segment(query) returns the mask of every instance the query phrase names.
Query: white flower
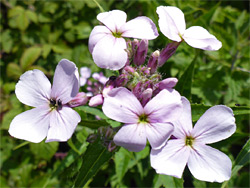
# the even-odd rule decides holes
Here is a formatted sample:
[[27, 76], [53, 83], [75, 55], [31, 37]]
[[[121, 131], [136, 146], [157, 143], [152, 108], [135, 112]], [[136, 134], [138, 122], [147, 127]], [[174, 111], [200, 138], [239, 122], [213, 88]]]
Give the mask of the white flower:
[[12, 121], [9, 128], [10, 135], [17, 138], [37, 143], [42, 141], [47, 136], [46, 142], [57, 141], [67, 141], [72, 135], [77, 125], [81, 119], [78, 113], [70, 108], [67, 103], [71, 101], [77, 94], [79, 90], [79, 76], [78, 71], [74, 63], [63, 58], [59, 63], [56, 68], [53, 81], [53, 85], [51, 88], [51, 85], [44, 73], [39, 70], [31, 70], [26, 72], [21, 76], [19, 81], [16, 85], [15, 93], [18, 99], [23, 103], [30, 106], [35, 107], [16, 116]]
[[211, 34], [205, 29], [203, 27], [197, 26], [193, 26], [187, 29], [186, 30], [186, 25], [184, 15], [182, 11], [179, 8], [171, 6], [160, 6], [158, 8], [157, 6], [157, 12], [159, 16], [159, 26], [162, 33], [168, 38], [172, 40], [177, 42], [181, 42], [183, 40], [192, 47], [210, 51], [219, 49], [222, 47], [222, 43], [218, 40], [217, 40], [215, 36]]
[[184, 97], [182, 98], [183, 106], [183, 112], [179, 120], [173, 123], [175, 128], [173, 135], [176, 139], [169, 140], [166, 145], [159, 150], [152, 149], [150, 156], [151, 162], [151, 166], [155, 169], [157, 173], [174, 176], [180, 179], [186, 165], [186, 163], [192, 175], [196, 178], [203, 181], [216, 182], [222, 182], [230, 179], [232, 163], [228, 156], [218, 150], [211, 147], [205, 144], [214, 143], [227, 138], [235, 132], [236, 128], [234, 115], [231, 109], [223, 105], [219, 105], [212, 107], [205, 112], [197, 122], [193, 129], [192, 127], [191, 110], [189, 101]]

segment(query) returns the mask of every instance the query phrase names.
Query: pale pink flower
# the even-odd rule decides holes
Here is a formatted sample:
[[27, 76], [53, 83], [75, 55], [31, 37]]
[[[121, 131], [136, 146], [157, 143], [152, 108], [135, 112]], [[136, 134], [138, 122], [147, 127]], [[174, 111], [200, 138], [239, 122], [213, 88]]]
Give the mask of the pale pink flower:
[[26, 72], [21, 76], [19, 81], [16, 85], [15, 93], [19, 101], [29, 106], [35, 107], [16, 116], [12, 121], [9, 128], [10, 135], [17, 138], [37, 143], [42, 141], [47, 136], [46, 142], [57, 141], [67, 141], [72, 135], [81, 118], [78, 113], [70, 108], [67, 103], [71, 101], [77, 94], [79, 89], [79, 77], [78, 70], [74, 63], [63, 58], [58, 64], [55, 71], [52, 87], [44, 73], [39, 70], [31, 70]]
[[104, 99], [103, 107], [102, 107], [104, 114], [110, 118], [120, 122], [125, 123], [120, 129], [115, 136], [114, 139], [115, 144], [123, 147], [131, 151], [141, 151], [146, 145], [147, 140], [148, 140], [152, 148], [159, 149], [165, 144], [167, 140], [171, 135], [173, 131], [173, 127], [171, 122], [178, 118], [182, 111], [181, 97], [179, 93], [173, 89], [167, 90], [165, 89], [163, 90], [153, 98], [143, 107], [139, 101], [134, 95], [134, 94], [127, 89], [122, 87], [112, 89]]
[[84, 86], [86, 83], [88, 79], [91, 75], [91, 69], [90, 69], [87, 67], [81, 67], [80, 70], [80, 81], [79, 79], [80, 83], [80, 86]]
[[91, 52], [94, 61], [99, 67], [114, 70], [118, 70], [125, 66], [128, 56], [127, 52], [125, 51], [127, 47], [125, 39], [122, 37], [145, 39], [154, 39], [158, 36], [158, 32], [156, 27], [152, 20], [144, 16], [141, 16], [126, 22], [127, 16], [125, 12], [118, 10], [114, 10], [112, 11], [106, 12], [98, 14], [97, 18], [103, 25], [95, 26], [90, 35], [89, 40], [89, 51]]
[[193, 128], [192, 127], [191, 109], [189, 101], [184, 97], [182, 98], [183, 106], [183, 112], [181, 116], [174, 124], [175, 129], [173, 135], [176, 139], [169, 140], [166, 145], [159, 150], [152, 149], [150, 156], [151, 162], [151, 166], [155, 169], [157, 173], [173, 176], [181, 178], [183, 172], [186, 164], [194, 177], [202, 181], [215, 182], [222, 182], [230, 179], [232, 163], [228, 156], [218, 150], [211, 147], [205, 144], [214, 143], [227, 138], [233, 134], [236, 129], [235, 119], [231, 109], [223, 105], [218, 105], [210, 108], [202, 115]]
[[206, 50], [217, 50], [221, 48], [222, 47], [222, 43], [218, 40], [217, 40], [215, 36], [211, 34], [205, 29], [203, 27], [197, 26], [193, 26], [187, 29], [186, 30], [186, 25], [184, 15], [182, 11], [179, 8], [171, 6], [160, 6], [158, 8], [157, 6], [157, 12], [159, 16], [159, 26], [161, 31], [165, 36], [171, 40], [178, 42], [180, 42], [183, 40], [192, 47], [201, 49]]

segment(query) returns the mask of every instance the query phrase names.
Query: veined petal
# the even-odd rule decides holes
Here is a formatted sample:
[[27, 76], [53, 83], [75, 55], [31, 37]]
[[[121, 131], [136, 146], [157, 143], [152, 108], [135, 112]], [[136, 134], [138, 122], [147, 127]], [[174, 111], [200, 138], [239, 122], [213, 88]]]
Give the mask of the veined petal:
[[50, 125], [46, 141], [47, 142], [57, 141], [64, 142], [71, 138], [72, 134], [73, 134], [75, 129], [77, 125], [81, 120], [80, 115], [75, 111], [69, 107], [63, 106], [61, 110], [57, 111], [58, 110], [54, 110], [51, 112]]
[[94, 49], [92, 54], [94, 61], [99, 67], [114, 70], [118, 70], [125, 66], [128, 56], [126, 51], [125, 50], [127, 46], [126, 45], [126, 41], [122, 38], [115, 38], [115, 37], [111, 35], [107, 35], [107, 36], [101, 39], [96, 45]]
[[152, 99], [148, 102], [144, 108], [146, 114], [149, 115], [148, 118], [150, 122], [150, 123], [157, 122], [163, 123], [164, 122], [171, 122], [175, 120], [181, 115], [182, 111], [182, 106], [181, 97], [179, 93], [175, 90], [171, 89], [167, 90], [168, 89], [163, 89]]
[[198, 179], [202, 181], [214, 182], [218, 182], [220, 183], [224, 181], [229, 180], [231, 175], [231, 169], [232, 165], [231, 161], [228, 156], [218, 150], [206, 145], [202, 145], [195, 143], [194, 143], [193, 147], [195, 148], [191, 150], [190, 156], [188, 162], [188, 167], [190, 171], [196, 179]]
[[125, 125], [121, 127], [121, 128], [116, 134], [114, 137], [114, 141], [116, 145], [121, 146], [129, 150], [130, 151], [138, 152], [144, 149], [146, 145], [146, 138], [145, 129], [144, 125], [140, 124], [125, 124]]
[[91, 32], [89, 38], [88, 44], [89, 50], [91, 54], [93, 53], [93, 49], [98, 42], [107, 35], [112, 35], [111, 31], [105, 26], [95, 26]]
[[126, 13], [120, 10], [112, 10], [112, 11], [100, 13], [97, 15], [97, 19], [110, 29], [113, 32], [117, 32], [122, 25], [125, 24], [127, 17]]
[[51, 85], [48, 79], [41, 70], [30, 70], [21, 75], [20, 79], [16, 85], [15, 91], [16, 95], [19, 100], [20, 101], [25, 104], [33, 107], [37, 107], [49, 103], [49, 101], [51, 90]]
[[50, 111], [49, 104], [47, 104], [24, 112], [16, 116], [12, 121], [9, 128], [9, 134], [14, 137], [16, 138], [25, 140], [36, 143], [41, 142], [46, 136], [48, 131], [50, 118]]
[[146, 136], [150, 144], [153, 149], [160, 149], [166, 143], [168, 139], [171, 135], [174, 129], [173, 125], [169, 123], [154, 123], [150, 124], [146, 124], [145, 126], [146, 132]]
[[159, 35], [156, 27], [152, 20], [147, 17], [143, 16], [142, 16], [131, 20], [124, 24], [120, 29], [121, 32], [123, 37], [127, 37], [143, 39], [154, 39], [158, 37], [158, 35]]
[[192, 130], [192, 125], [191, 108], [190, 103], [185, 97], [181, 97], [182, 102], [183, 106], [183, 110], [181, 115], [178, 119], [178, 120], [173, 122], [174, 126], [174, 130], [173, 135], [177, 138], [184, 138], [188, 135], [189, 136]]
[[78, 70], [75, 64], [72, 62], [66, 59], [62, 59], [57, 66], [55, 72], [53, 82], [52, 90], [51, 94], [51, 98], [58, 100], [60, 99], [62, 102], [62, 104], [66, 104], [68, 102], [77, 95], [77, 94], [79, 90], [79, 75]]
[[171, 6], [159, 6], [156, 11], [159, 17], [159, 26], [162, 33], [168, 38], [174, 41], [181, 42], [182, 40], [181, 36], [183, 35], [186, 28], [186, 25], [184, 15], [182, 11], [179, 8]]
[[138, 100], [128, 89], [121, 87], [113, 89], [112, 89], [104, 99], [104, 101], [102, 109], [105, 115], [114, 120], [125, 123], [130, 123], [134, 124], [138, 122], [139, 118], [137, 116], [143, 113], [143, 108], [139, 101]]
[[214, 143], [227, 138], [229, 137], [235, 132], [236, 128], [235, 120], [232, 109], [223, 105], [217, 105], [208, 109], [200, 118], [197, 122], [192, 131], [192, 136], [198, 141], [205, 143]]
[[190, 147], [186, 147], [185, 145], [185, 141], [182, 139], [172, 139], [174, 140], [169, 140], [165, 146], [161, 149], [160, 150], [156, 150], [152, 149], [151, 152], [150, 156], [151, 166], [155, 169], [157, 173], [162, 174], [173, 176], [179, 178], [181, 178], [183, 172], [189, 157], [190, 151]]
[[198, 26], [194, 26], [189, 28], [184, 32], [184, 35], [182, 36], [185, 41], [186, 42], [191, 46], [195, 48], [204, 49], [202, 50], [207, 50], [211, 51], [218, 50], [222, 47], [222, 43], [218, 40], [217, 40], [215, 36], [211, 34], [205, 29], [202, 27]]

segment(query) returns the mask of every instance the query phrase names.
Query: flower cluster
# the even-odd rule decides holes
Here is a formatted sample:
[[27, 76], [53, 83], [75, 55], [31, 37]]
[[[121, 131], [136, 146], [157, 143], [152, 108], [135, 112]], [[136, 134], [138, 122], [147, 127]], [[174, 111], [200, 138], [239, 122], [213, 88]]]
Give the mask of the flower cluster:
[[[181, 178], [186, 164], [195, 178], [202, 180], [221, 182], [229, 179], [231, 174], [231, 160], [223, 153], [207, 145], [227, 138], [235, 132], [236, 128], [234, 115], [231, 109], [222, 105], [215, 106], [206, 111], [192, 129], [191, 109], [189, 101], [178, 93], [174, 88], [178, 81], [176, 77], [163, 79], [157, 69], [163, 65], [175, 52], [182, 41], [195, 48], [206, 50], [218, 50], [223, 44], [202, 27], [194, 26], [186, 29], [184, 15], [179, 8], [159, 6], [156, 11], [159, 17], [159, 29], [165, 36], [173, 41], [160, 51], [156, 50], [147, 58], [149, 40], [155, 39], [159, 35], [156, 27], [152, 20], [144, 16], [138, 17], [126, 22], [126, 12], [115, 10], [98, 14], [97, 19], [103, 24], [94, 27], [89, 38], [89, 50], [97, 66], [113, 70], [119, 70], [119, 75], [112, 76], [107, 79], [102, 73], [94, 73], [92, 76], [97, 82], [90, 81], [91, 70], [85, 67], [80, 69], [81, 76], [79, 77], [77, 68], [73, 63], [65, 59], [60, 61], [56, 69], [52, 88], [48, 80], [42, 72], [37, 70], [29, 71], [23, 74], [16, 86], [16, 95], [21, 102], [35, 108], [16, 116], [11, 123], [9, 133], [14, 137], [34, 142], [40, 142], [47, 136], [46, 142], [55, 141], [67, 141], [71, 136], [80, 120], [80, 116], [71, 108], [87, 104], [93, 107], [101, 104], [103, 112], [108, 117], [124, 124], [115, 135], [111, 127], [99, 133], [105, 139], [105, 145], [112, 152], [116, 146], [121, 146], [131, 151], [137, 152], [144, 149], [148, 141], [152, 149], [150, 154], [151, 166], [159, 173]], [[80, 86], [87, 85], [87, 94], [78, 91]], [[96, 137], [92, 134], [88, 140], [90, 141]], [[136, 38], [133, 40], [125, 40], [125, 38]]]

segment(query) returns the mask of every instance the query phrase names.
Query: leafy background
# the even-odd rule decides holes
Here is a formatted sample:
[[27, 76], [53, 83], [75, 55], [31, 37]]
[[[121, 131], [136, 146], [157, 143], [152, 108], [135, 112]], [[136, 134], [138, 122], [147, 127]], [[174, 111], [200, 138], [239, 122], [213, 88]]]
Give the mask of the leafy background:
[[[21, 1], [13, 0], [1, 0], [1, 23], [0, 27], [1, 33], [1, 49], [0, 57], [1, 77], [0, 81], [1, 87], [1, 122], [0, 145], [1, 149], [0, 162], [1, 173], [0, 180], [0, 187], [70, 187], [74, 186], [97, 187], [226, 187], [249, 187], [249, 155], [250, 145], [248, 140], [249, 136], [250, 92], [250, 36], [249, 1], [202, 1], [198, 0], [186, 1], [153, 1], [141, 0], [137, 1], [93, 0], [44, 1], [26, 0]], [[222, 184], [201, 182], [193, 178], [186, 168], [182, 179], [177, 179], [170, 176], [157, 175], [150, 165], [149, 157], [150, 149], [148, 145], [142, 152], [134, 153], [118, 147], [114, 152], [108, 152], [103, 142], [103, 136], [100, 132], [97, 140], [90, 144], [86, 141], [89, 134], [98, 132], [97, 127], [110, 125], [114, 127], [119, 127], [119, 123], [111, 121], [101, 112], [100, 108], [92, 108], [85, 106], [76, 108], [83, 119], [72, 138], [66, 143], [59, 143], [55, 142], [34, 144], [13, 138], [8, 134], [8, 128], [12, 119], [18, 114], [30, 108], [18, 102], [14, 92], [15, 85], [21, 74], [30, 69], [41, 69], [51, 81], [57, 64], [62, 58], [66, 58], [76, 63], [79, 68], [85, 66], [90, 67], [93, 73], [103, 71], [106, 76], [112, 75], [111, 71], [101, 70], [94, 64], [88, 49], [88, 37], [93, 27], [99, 24], [96, 17], [100, 10], [99, 4], [106, 11], [114, 9], [119, 9], [126, 12], [129, 20], [141, 15], [150, 17], [158, 27], [158, 17], [156, 13], [156, 7], [162, 5], [170, 5], [177, 6], [184, 12], [187, 26], [199, 25], [205, 27], [222, 42], [223, 46], [219, 51], [211, 52], [194, 49], [184, 43], [180, 45], [176, 52], [160, 70], [164, 77], [175, 77], [179, 78], [178, 90], [192, 101], [193, 122], [197, 121], [201, 114], [212, 105], [224, 104], [233, 108], [236, 117], [237, 131], [233, 136], [225, 140], [212, 145], [227, 154], [234, 163], [232, 177], [229, 181]], [[159, 32], [160, 36], [155, 40], [149, 42], [149, 54], [155, 50], [163, 48], [170, 41]], [[95, 120], [95, 115], [102, 117], [101, 121]], [[80, 90], [86, 91], [84, 87]]]

